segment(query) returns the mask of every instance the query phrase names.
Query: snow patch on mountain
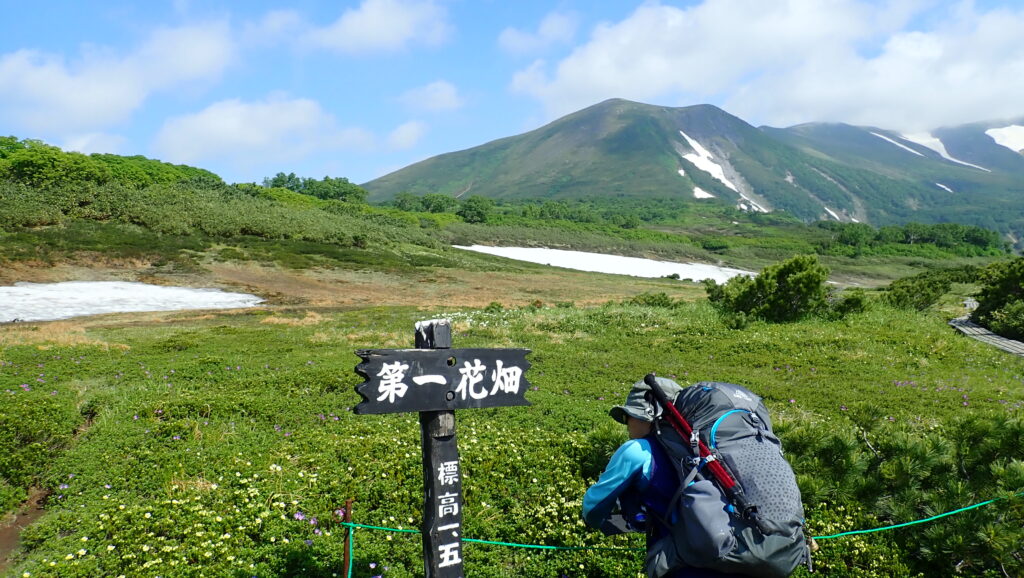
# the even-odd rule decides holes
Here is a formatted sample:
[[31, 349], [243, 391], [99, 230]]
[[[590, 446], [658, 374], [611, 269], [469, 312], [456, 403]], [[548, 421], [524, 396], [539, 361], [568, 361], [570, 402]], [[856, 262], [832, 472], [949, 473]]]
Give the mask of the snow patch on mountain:
[[1020, 154], [1024, 154], [1024, 126], [1015, 125], [1011, 125], [1006, 127], [986, 130], [985, 133], [992, 138], [998, 144]]
[[904, 139], [928, 148], [936, 152], [946, 160], [988, 172], [992, 172], [984, 167], [960, 160], [953, 157], [949, 154], [941, 140], [929, 133], [916, 133], [914, 134], [905, 134], [899, 135]]
[[715, 198], [714, 195], [700, 188], [695, 186], [693, 192], [695, 198], [700, 199], [704, 199]]
[[871, 131], [868, 132], [873, 135], [913, 154], [924, 157], [923, 154], [915, 150], [900, 143], [893, 139], [879, 133]]
[[949, 187], [941, 183], [936, 182], [935, 185], [940, 188], [950, 193], [954, 193], [954, 191]]
[[695, 165], [699, 169], [708, 173], [713, 177], [718, 180], [731, 189], [739, 193], [739, 189], [730, 181], [726, 177], [723, 167], [715, 161], [713, 155], [698, 142], [680, 130], [679, 132], [696, 153], [688, 153], [683, 155], [683, 158]]
[[751, 211], [765, 213], [769, 213], [770, 211], [760, 205], [742, 193], [740, 193], [741, 200], [737, 202], [737, 209], [745, 211]]
[[828, 207], [827, 206], [823, 206], [826, 212], [836, 220], [841, 222], [841, 220], [838, 214]]

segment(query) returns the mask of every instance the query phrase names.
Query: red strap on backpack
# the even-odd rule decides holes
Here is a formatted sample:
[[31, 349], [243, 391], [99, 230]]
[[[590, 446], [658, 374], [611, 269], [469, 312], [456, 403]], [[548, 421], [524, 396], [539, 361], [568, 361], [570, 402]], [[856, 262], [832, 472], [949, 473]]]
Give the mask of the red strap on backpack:
[[[725, 494], [738, 508], [745, 517], [756, 517], [756, 510], [748, 503], [741, 487], [733, 477], [715, 457], [704, 442], [698, 439], [697, 444], [700, 457], [705, 459], [705, 463], [714, 480]], [[693, 429], [672, 402], [671, 404], [652, 372], [644, 376], [644, 381], [650, 388], [657, 401], [661, 406], [669, 423], [684, 440], [693, 439]]]

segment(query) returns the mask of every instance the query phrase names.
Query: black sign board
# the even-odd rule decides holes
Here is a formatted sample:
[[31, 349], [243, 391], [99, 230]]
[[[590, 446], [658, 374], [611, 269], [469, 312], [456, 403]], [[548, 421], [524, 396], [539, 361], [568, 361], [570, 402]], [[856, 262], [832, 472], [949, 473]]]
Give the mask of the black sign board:
[[530, 405], [524, 396], [530, 385], [524, 375], [530, 364], [526, 359], [527, 349], [375, 349], [356, 351], [363, 361], [356, 368], [356, 372], [367, 380], [355, 389], [365, 400], [354, 408], [357, 414], [370, 414], [448, 410]]
[[530, 364], [525, 358], [528, 349], [451, 349], [451, 325], [445, 318], [416, 323], [415, 349], [369, 349], [356, 352], [362, 360], [355, 371], [366, 380], [355, 388], [364, 400], [353, 409], [357, 414], [419, 412], [423, 463], [424, 497], [422, 534], [425, 578], [464, 578], [462, 554], [462, 474], [457, 444], [454, 409], [461, 409], [530, 405], [523, 396], [530, 386], [524, 375]]

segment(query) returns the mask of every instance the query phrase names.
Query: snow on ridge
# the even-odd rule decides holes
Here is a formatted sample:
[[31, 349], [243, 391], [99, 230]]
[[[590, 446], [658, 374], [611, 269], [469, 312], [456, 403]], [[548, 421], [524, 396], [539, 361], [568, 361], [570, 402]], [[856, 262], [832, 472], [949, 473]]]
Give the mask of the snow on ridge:
[[996, 143], [1009, 149], [1016, 153], [1021, 153], [1024, 149], [1024, 126], [1014, 125], [1010, 125], [1002, 128], [989, 129], [984, 132], [994, 140]]
[[699, 187], [695, 186], [693, 191], [694, 197], [698, 199], [702, 199], [715, 198], [715, 196], [709, 192], [705, 191]]
[[915, 134], [901, 134], [900, 136], [904, 139], [928, 148], [938, 153], [940, 156], [949, 161], [981, 170], [991, 172], [990, 170], [984, 167], [960, 160], [953, 157], [949, 154], [941, 140], [929, 133], [917, 133]]
[[831, 209], [826, 206], [823, 205], [823, 207], [835, 220], [840, 221], [842, 221], [841, 220], [838, 214]]
[[689, 144], [696, 152], [683, 155], [683, 158], [695, 165], [699, 169], [705, 171], [728, 187], [736, 192], [740, 192], [738, 188], [726, 178], [723, 167], [713, 160], [713, 155], [698, 142], [680, 130], [679, 132]]
[[900, 143], [893, 139], [879, 133], [871, 131], [868, 132], [873, 135], [890, 143], [914, 154], [920, 156], [924, 157], [923, 154], [915, 150]]
[[764, 213], [769, 213], [770, 211], [762, 207], [754, 201], [742, 193], [740, 193], [741, 199], [737, 204], [738, 209], [746, 211], [754, 211]]
[[941, 183], [936, 182], [935, 185], [940, 188], [950, 193], [954, 193], [954, 191], [949, 187]]

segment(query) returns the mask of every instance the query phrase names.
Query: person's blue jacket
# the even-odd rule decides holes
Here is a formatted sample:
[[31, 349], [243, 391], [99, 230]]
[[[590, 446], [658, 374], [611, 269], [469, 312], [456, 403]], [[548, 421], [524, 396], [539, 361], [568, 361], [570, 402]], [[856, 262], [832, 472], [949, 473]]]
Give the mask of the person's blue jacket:
[[628, 516], [634, 515], [642, 504], [649, 513], [663, 518], [669, 503], [678, 484], [678, 478], [661, 447], [648, 438], [628, 440], [618, 448], [598, 481], [586, 491], [583, 501], [583, 518], [589, 526], [600, 529], [605, 524], [619, 500], [627, 511], [622, 512]]
[[[631, 519], [642, 507], [648, 515], [648, 547], [667, 533], [664, 523], [676, 523], [675, 519], [666, 519], [668, 507], [678, 487], [679, 477], [661, 446], [649, 436], [638, 439], [631, 439], [620, 446], [610, 460], [608, 465], [595, 484], [588, 488], [583, 499], [583, 518], [588, 525], [609, 534], [617, 531], [607, 525], [617, 503], [627, 519]], [[722, 578], [738, 576], [706, 569], [686, 567], [677, 569], [664, 578]]]

